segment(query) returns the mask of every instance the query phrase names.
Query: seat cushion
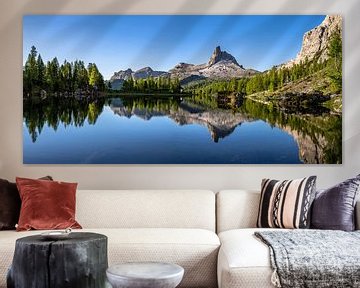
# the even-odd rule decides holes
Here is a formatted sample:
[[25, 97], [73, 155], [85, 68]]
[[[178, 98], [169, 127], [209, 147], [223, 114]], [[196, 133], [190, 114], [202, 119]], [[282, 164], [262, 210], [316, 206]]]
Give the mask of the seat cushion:
[[254, 231], [270, 230], [274, 229], [256, 228], [251, 228], [249, 229], [238, 229], [221, 232], [219, 235], [221, 246], [218, 259], [218, 280], [219, 288], [255, 287], [270, 288], [274, 287], [271, 283], [271, 278], [272, 270], [270, 264], [270, 257], [269, 248], [262, 242], [254, 236]]
[[215, 232], [215, 193], [209, 190], [78, 190], [76, 194], [76, 218], [83, 228], [91, 229], [96, 228], [172, 228], [207, 229]]
[[[99, 233], [108, 236], [108, 254], [109, 266], [118, 263], [144, 261], [158, 261], [175, 263], [181, 266], [185, 269], [184, 278], [179, 287], [216, 287], [217, 281], [216, 274], [216, 270], [218, 251], [220, 244], [219, 239], [215, 233], [209, 230], [195, 229], [157, 228], [139, 228], [135, 229], [83, 229], [78, 231]], [[0, 261], [0, 287], [6, 287], [6, 276], [7, 270], [11, 263], [14, 251], [16, 239], [22, 237], [38, 234], [45, 231], [28, 231], [24, 232], [6, 231], [0, 231]]]

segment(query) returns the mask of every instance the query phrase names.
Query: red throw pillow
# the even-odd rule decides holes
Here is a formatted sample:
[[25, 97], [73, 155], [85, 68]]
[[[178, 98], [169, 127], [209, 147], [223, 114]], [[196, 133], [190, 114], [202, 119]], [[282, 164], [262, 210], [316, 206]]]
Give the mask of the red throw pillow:
[[75, 198], [77, 183], [70, 183], [22, 178], [17, 177], [16, 182], [22, 202], [17, 230], [17, 231], [50, 229], [83, 228], [79, 224], [75, 219], [75, 209], [76, 205]]
[[[18, 190], [16, 184], [8, 181], [4, 179], [0, 179], [0, 230], [16, 230], [15, 225], [18, 223], [21, 205], [21, 201]], [[47, 180], [53, 180], [51, 176], [46, 176], [38, 179]]]

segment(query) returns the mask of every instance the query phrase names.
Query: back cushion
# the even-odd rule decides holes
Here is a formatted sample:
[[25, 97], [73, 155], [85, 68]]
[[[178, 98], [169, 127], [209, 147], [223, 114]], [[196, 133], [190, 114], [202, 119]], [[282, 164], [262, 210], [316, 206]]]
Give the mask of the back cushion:
[[200, 228], [215, 231], [215, 195], [212, 191], [204, 190], [78, 190], [76, 196], [76, 218], [84, 228]]
[[217, 193], [216, 197], [217, 205], [217, 233], [219, 233], [227, 230], [243, 228], [256, 228], [257, 216], [260, 198], [260, 192], [255, 191], [239, 190], [224, 190]]

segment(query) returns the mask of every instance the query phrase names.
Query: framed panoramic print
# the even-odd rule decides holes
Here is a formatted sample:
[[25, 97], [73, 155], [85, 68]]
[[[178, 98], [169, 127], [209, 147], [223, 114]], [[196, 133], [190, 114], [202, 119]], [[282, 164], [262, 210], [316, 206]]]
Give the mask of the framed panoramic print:
[[342, 162], [342, 17], [337, 15], [25, 15], [23, 19], [23, 162], [27, 164], [337, 164]]

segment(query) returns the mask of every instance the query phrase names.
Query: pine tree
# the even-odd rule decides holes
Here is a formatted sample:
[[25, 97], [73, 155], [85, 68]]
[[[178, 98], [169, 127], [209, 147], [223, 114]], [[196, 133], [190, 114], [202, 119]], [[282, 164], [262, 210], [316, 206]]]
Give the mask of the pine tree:
[[60, 70], [60, 84], [61, 90], [68, 92], [74, 91], [73, 90], [73, 86], [72, 68], [72, 64], [68, 62], [65, 60], [63, 64], [61, 65]]
[[59, 88], [60, 79], [59, 78], [59, 63], [56, 57], [52, 59], [52, 61], [47, 62], [46, 68], [46, 72], [45, 77], [47, 85], [49, 88], [51, 92], [58, 92]]
[[333, 34], [329, 43], [328, 50], [329, 61], [328, 62], [328, 75], [331, 80], [332, 84], [332, 88], [333, 92], [337, 93], [341, 92], [342, 88], [342, 40], [340, 31], [337, 31], [337, 32]]
[[79, 89], [86, 90], [88, 87], [89, 83], [89, 79], [88, 72], [83, 61], [78, 61], [77, 66], [76, 80], [77, 88]]
[[44, 63], [42, 59], [40, 54], [39, 53], [37, 60], [38, 77], [37, 78], [37, 85], [43, 88], [45, 83], [45, 78], [46, 68]]
[[23, 88], [25, 93], [33, 94], [34, 90], [35, 90], [38, 78], [37, 54], [37, 52], [35, 46], [32, 46], [26, 62], [25, 65], [23, 73]]
[[105, 85], [103, 77], [99, 71], [95, 63], [89, 63], [88, 68], [89, 81], [89, 85], [96, 90], [102, 91], [105, 89]]

